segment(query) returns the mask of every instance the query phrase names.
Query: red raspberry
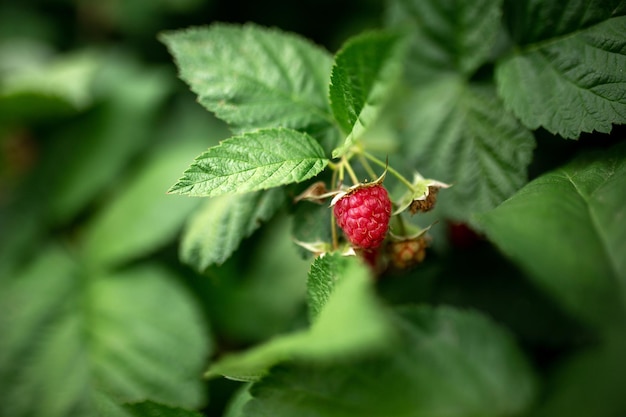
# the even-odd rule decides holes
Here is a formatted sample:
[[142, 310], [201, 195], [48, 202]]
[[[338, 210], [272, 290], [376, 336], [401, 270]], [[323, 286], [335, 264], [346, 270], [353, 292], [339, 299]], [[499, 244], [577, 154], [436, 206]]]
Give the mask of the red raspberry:
[[387, 191], [382, 185], [375, 183], [360, 186], [343, 195], [334, 205], [334, 214], [339, 225], [353, 245], [360, 248], [371, 249], [377, 248], [384, 241], [388, 228], [392, 207]]

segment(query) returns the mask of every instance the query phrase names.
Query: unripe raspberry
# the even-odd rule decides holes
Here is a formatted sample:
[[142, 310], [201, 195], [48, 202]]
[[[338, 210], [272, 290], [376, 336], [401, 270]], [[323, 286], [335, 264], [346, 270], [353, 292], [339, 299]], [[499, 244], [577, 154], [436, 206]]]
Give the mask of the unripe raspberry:
[[426, 249], [428, 245], [428, 240], [426, 236], [421, 236], [417, 238], [410, 238], [392, 242], [387, 246], [387, 250], [389, 258], [393, 267], [400, 270], [407, 269], [420, 263], [424, 260], [426, 253]]
[[373, 249], [379, 247], [387, 235], [392, 206], [386, 189], [380, 183], [372, 183], [359, 186], [340, 197], [334, 204], [334, 214], [340, 227], [354, 246], [365, 249]]

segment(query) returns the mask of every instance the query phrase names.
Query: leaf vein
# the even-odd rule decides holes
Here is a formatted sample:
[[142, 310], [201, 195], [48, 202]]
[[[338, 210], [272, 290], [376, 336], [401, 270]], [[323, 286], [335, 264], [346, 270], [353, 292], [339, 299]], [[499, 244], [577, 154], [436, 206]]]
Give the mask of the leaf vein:
[[[613, 279], [615, 284], [619, 285], [619, 268], [615, 260], [610, 255], [610, 251], [607, 243], [601, 233], [600, 234], [601, 226], [592, 211], [590, 203], [578, 186], [571, 175], [567, 171], [562, 171], [563, 176], [566, 178], [573, 187], [577, 194], [585, 203], [585, 207], [587, 215], [593, 225], [593, 232], [602, 246], [604, 255], [607, 259], [611, 269]], [[604, 182], [606, 182], [605, 178]]]

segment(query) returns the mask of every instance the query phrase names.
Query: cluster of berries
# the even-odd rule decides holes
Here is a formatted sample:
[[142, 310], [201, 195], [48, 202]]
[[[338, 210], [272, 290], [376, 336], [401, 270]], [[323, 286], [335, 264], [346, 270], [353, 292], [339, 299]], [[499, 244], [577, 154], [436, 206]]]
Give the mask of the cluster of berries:
[[[350, 248], [359, 255], [379, 273], [389, 268], [403, 270], [414, 266], [424, 260], [429, 241], [425, 233], [428, 229], [410, 235], [398, 236], [389, 232], [392, 215], [403, 226], [402, 219], [394, 216], [407, 209], [412, 214], [429, 211], [434, 207], [439, 189], [448, 187], [448, 185], [434, 180], [425, 179], [417, 174], [412, 184], [402, 177], [401, 181], [407, 185], [408, 190], [406, 194], [397, 204], [393, 204], [383, 182], [385, 174], [371, 182], [359, 183], [356, 179], [353, 172], [351, 176], [355, 185], [347, 189], [342, 187], [329, 192], [323, 182], [316, 182], [295, 200], [305, 199], [320, 202], [330, 196], [334, 197], [330, 205], [335, 219], [350, 244]], [[324, 242], [316, 244], [303, 244], [303, 246], [317, 253], [322, 253], [329, 250]], [[337, 240], [334, 234], [332, 251], [337, 249]], [[394, 175], [399, 176], [397, 172], [393, 171]]]
[[[382, 183], [358, 184], [344, 194], [340, 194], [333, 202], [333, 213], [339, 226], [343, 231], [348, 240], [359, 254], [376, 270], [385, 269], [387, 261], [395, 270], [402, 270], [410, 268], [424, 261], [428, 244], [428, 238], [422, 234], [415, 237], [397, 238], [385, 242], [388, 233], [392, 210], [392, 203], [388, 193]], [[432, 209], [435, 201], [433, 197], [437, 192], [432, 192], [428, 206], [424, 205], [424, 200], [419, 200], [420, 211], [426, 211]]]

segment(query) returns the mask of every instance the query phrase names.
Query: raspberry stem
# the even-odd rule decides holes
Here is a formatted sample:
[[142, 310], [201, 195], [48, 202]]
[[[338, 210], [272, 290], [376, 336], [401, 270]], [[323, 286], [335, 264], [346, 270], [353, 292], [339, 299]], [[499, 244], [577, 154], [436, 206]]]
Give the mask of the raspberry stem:
[[376, 180], [378, 177], [377, 175], [372, 168], [368, 161], [362, 154], [363, 153], [359, 153], [358, 156], [361, 164], [367, 172], [370, 177], [372, 180]]
[[331, 186], [333, 188], [337, 187], [338, 184], [337, 179], [337, 169], [335, 164], [332, 164], [331, 169], [332, 167]]
[[354, 185], [358, 184], [359, 182], [357, 177], [349, 162], [347, 158], [344, 157], [343, 162], [348, 173]]
[[413, 184], [409, 181], [401, 174], [392, 167], [365, 151], [362, 151], [359, 153], [369, 160], [378, 165], [384, 168], [393, 175], [406, 186], [412, 191], [415, 191]]
[[405, 236], [407, 234], [406, 227], [402, 214], [395, 216], [394, 217], [395, 220], [397, 227], [398, 225], [399, 233], [401, 236]]

